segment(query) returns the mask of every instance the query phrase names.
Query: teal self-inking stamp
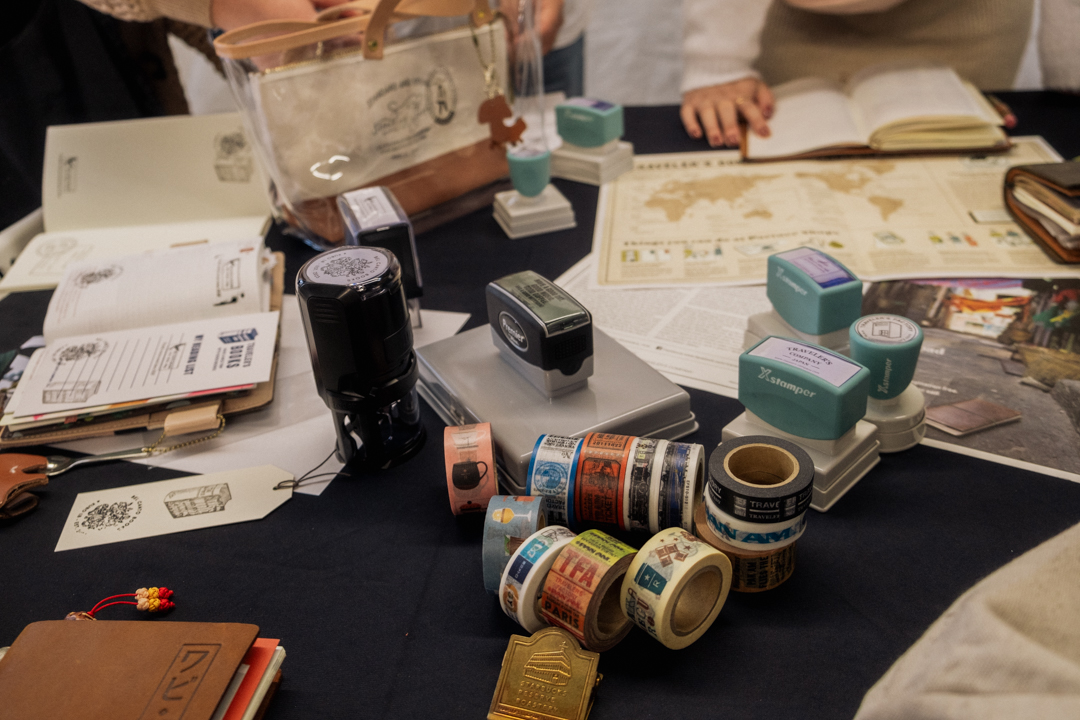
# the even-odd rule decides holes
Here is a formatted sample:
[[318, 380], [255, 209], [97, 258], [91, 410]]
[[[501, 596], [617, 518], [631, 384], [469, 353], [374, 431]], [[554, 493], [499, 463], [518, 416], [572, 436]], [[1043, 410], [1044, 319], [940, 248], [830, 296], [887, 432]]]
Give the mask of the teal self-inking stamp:
[[518, 0], [518, 31], [514, 38], [514, 70], [515, 112], [525, 123], [525, 130], [518, 143], [508, 148], [507, 159], [514, 190], [496, 193], [493, 216], [509, 237], [519, 238], [576, 227], [574, 211], [568, 200], [549, 182], [551, 174], [551, 157], [544, 128], [543, 72], [539, 38], [536, 34], [532, 0]]
[[870, 374], [869, 400], [865, 419], [877, 426], [881, 452], [895, 452], [908, 449], [918, 443], [925, 435], [925, 400], [920, 390], [911, 384], [921, 349], [923, 333], [919, 325], [904, 317], [888, 314], [874, 314], [857, 319], [850, 327], [850, 354], [853, 359], [866, 367]]
[[556, 106], [555, 112], [558, 133], [564, 144], [552, 153], [552, 172], [554, 176], [594, 185], [601, 185], [633, 169], [633, 144], [621, 140], [624, 131], [622, 106], [600, 100], [587, 98], [573, 98]]
[[747, 410], [722, 430], [722, 440], [755, 435], [769, 435], [786, 439], [800, 445], [810, 455], [815, 467], [814, 491], [811, 507], [820, 511], [827, 510], [880, 460], [876, 426], [862, 419], [866, 412], [871, 372], [857, 362], [826, 348], [786, 337], [769, 336], [741, 355], [739, 361], [739, 399]]
[[750, 316], [743, 346], [749, 348], [768, 335], [789, 337], [818, 345], [846, 354], [849, 346], [848, 328], [861, 313], [862, 283], [849, 269], [827, 254], [811, 247], [801, 247], [772, 255], [768, 258], [767, 277], [767, 294], [774, 310]]

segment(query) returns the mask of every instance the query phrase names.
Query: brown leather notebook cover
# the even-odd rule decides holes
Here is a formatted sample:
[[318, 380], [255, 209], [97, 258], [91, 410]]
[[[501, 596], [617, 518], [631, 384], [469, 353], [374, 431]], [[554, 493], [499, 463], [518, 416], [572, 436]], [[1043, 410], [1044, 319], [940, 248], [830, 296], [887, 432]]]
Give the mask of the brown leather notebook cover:
[[22, 631], [0, 663], [0, 716], [25, 720], [55, 720], [60, 717], [87, 720], [209, 720], [246, 653], [258, 634], [258, 626], [246, 624], [145, 621], [80, 621], [58, 620], [32, 623]]

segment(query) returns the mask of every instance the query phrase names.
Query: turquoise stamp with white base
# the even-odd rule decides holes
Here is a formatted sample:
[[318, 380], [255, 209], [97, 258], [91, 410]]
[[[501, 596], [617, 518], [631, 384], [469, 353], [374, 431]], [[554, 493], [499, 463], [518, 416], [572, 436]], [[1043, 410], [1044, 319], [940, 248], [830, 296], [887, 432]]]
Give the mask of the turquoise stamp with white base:
[[876, 426], [862, 419], [866, 413], [870, 382], [870, 371], [859, 363], [824, 347], [786, 337], [768, 336], [741, 355], [739, 361], [739, 399], [747, 410], [722, 430], [723, 441], [754, 435], [778, 437], [795, 443], [807, 452], [814, 465], [813, 496], [809, 507], [825, 512], [880, 460]]
[[754, 315], [749, 320], [743, 348], [749, 348], [768, 335], [785, 336], [822, 346], [846, 355], [849, 341], [847, 329], [861, 313], [863, 284], [849, 269], [826, 253], [811, 247], [800, 247], [769, 256], [767, 264], [767, 296], [773, 306], [773, 311]]
[[877, 426], [881, 452], [896, 452], [915, 446], [925, 435], [925, 399], [920, 390], [911, 384], [923, 342], [923, 333], [919, 325], [907, 318], [889, 314], [874, 314], [857, 319], [850, 327], [850, 349], [852, 358], [866, 366], [870, 373], [870, 387], [865, 420]]

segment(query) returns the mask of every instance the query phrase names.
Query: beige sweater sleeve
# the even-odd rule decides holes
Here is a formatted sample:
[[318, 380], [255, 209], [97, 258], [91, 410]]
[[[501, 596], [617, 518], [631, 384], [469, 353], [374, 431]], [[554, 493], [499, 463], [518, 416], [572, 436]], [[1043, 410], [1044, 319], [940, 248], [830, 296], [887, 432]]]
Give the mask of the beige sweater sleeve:
[[1017, 558], [983, 580], [957, 600], [867, 693], [854, 720], [1013, 720], [1017, 718], [1037, 718], [1041, 720], [1075, 720], [1080, 717], [1080, 524]]
[[167, 17], [172, 19], [205, 27], [212, 27], [211, 10], [211, 0], [79, 0], [85, 4], [97, 10], [122, 20], [141, 21], [149, 21], [162, 17]]

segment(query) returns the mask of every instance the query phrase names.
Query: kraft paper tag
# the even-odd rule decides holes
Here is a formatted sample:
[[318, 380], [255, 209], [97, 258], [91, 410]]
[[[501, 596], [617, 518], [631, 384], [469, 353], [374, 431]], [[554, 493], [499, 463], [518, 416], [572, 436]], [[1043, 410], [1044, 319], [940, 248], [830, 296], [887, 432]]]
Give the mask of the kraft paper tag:
[[56, 547], [55, 552], [261, 519], [292, 497], [291, 488], [275, 490], [277, 484], [295, 479], [293, 475], [272, 465], [244, 469], [128, 486], [78, 494]]

